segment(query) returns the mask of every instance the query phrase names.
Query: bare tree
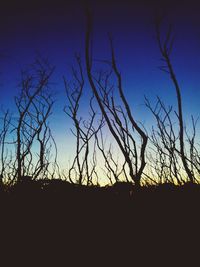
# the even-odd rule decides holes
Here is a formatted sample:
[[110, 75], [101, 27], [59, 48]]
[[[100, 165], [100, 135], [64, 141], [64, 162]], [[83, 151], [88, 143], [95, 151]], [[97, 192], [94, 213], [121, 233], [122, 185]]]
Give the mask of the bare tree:
[[[46, 143], [48, 129], [47, 120], [51, 112], [54, 101], [53, 101], [51, 93], [49, 92], [50, 88], [50, 78], [52, 75], [54, 68], [50, 66], [48, 62], [44, 60], [37, 60], [30, 70], [22, 71], [22, 78], [20, 84], [20, 92], [19, 96], [15, 97], [15, 102], [17, 109], [18, 114], [17, 125], [13, 130], [16, 134], [16, 172], [14, 176], [18, 181], [22, 180], [23, 176], [30, 175], [30, 169], [32, 175], [34, 170], [30, 168], [34, 166], [34, 161], [32, 151], [32, 146], [36, 138], [40, 145], [39, 161], [36, 165], [36, 169], [33, 174], [37, 177], [44, 167], [44, 158]], [[43, 133], [43, 139], [40, 138]]]
[[[103, 121], [100, 122], [97, 128], [94, 127], [96, 116], [96, 112], [93, 107], [93, 98], [92, 96], [89, 103], [89, 107], [90, 111], [89, 113], [90, 117], [88, 121], [84, 120], [78, 115], [81, 97], [82, 97], [84, 85], [84, 79], [81, 61], [80, 56], [76, 56], [76, 60], [78, 67], [78, 71], [74, 67], [72, 68], [73, 82], [67, 82], [65, 78], [64, 79], [65, 88], [68, 101], [69, 104], [64, 109], [65, 112], [73, 121], [75, 129], [75, 133], [72, 129], [72, 132], [76, 139], [76, 153], [71, 166], [69, 170], [69, 179], [73, 184], [74, 180], [80, 184], [86, 183], [88, 185], [93, 183], [93, 175], [97, 176], [96, 169], [96, 142], [94, 139], [94, 137], [103, 125]], [[94, 146], [92, 152], [92, 161], [90, 158], [90, 146], [92, 145], [92, 141]], [[74, 175], [71, 174], [74, 173]]]
[[11, 124], [11, 115], [8, 109], [4, 112], [3, 110], [3, 115], [0, 119], [2, 122], [2, 128], [0, 132], [0, 164], [1, 168], [0, 175], [0, 183], [2, 183], [2, 180], [5, 176], [6, 167], [7, 163], [8, 156], [8, 152], [6, 149], [6, 144], [7, 140], [6, 140], [9, 133], [9, 131]]
[[[106, 61], [110, 68], [110, 72], [100, 71], [98, 75], [95, 75], [92, 69], [93, 62], [94, 62], [91, 51], [91, 44], [92, 22], [91, 16], [89, 12], [87, 14], [87, 24], [85, 40], [85, 55], [87, 74], [90, 85], [98, 104], [110, 132], [117, 144], [124, 157], [124, 158], [129, 170], [129, 175], [133, 182], [134, 181], [136, 187], [139, 187], [142, 174], [146, 164], [145, 157], [145, 152], [148, 138], [146, 134], [139, 125], [136, 121], [133, 115], [128, 102], [125, 95], [122, 82], [122, 78], [117, 66], [115, 56], [112, 39], [110, 37], [111, 53], [111, 61]], [[109, 84], [109, 81], [112, 79], [111, 76], [112, 74], [117, 84], [117, 88], [122, 104], [117, 106], [113, 93], [114, 86]], [[139, 147], [137, 146], [135, 138], [133, 136], [133, 132], [136, 132], [140, 138], [141, 142], [141, 146]]]
[[152, 126], [152, 129], [149, 138], [153, 146], [151, 149], [152, 153], [149, 153], [149, 161], [152, 169], [154, 170], [157, 177], [155, 177], [159, 183], [164, 183], [166, 182], [182, 184], [185, 182], [182, 176], [181, 170], [182, 166], [180, 160], [180, 154], [177, 143], [179, 139], [176, 129], [176, 124], [172, 120], [172, 116], [171, 114], [173, 110], [173, 106], [166, 107], [158, 96], [157, 102], [154, 108], [152, 106], [149, 100], [145, 97], [146, 105], [151, 112], [154, 116], [156, 120], [157, 127], [156, 128]]
[[[50, 125], [48, 119], [49, 117], [52, 113], [52, 108], [55, 102], [53, 96], [50, 92], [45, 92], [43, 96], [41, 98], [41, 106], [42, 108], [37, 110], [37, 106], [35, 108], [37, 111], [38, 123], [39, 127], [38, 128], [36, 140], [39, 145], [38, 153], [37, 154], [38, 160], [34, 170], [33, 176], [35, 179], [42, 174], [43, 178], [49, 178], [47, 177], [55, 178], [55, 174], [58, 170], [58, 175], [59, 173], [59, 167], [57, 163], [57, 146], [51, 130]], [[50, 165], [52, 165], [51, 167], [50, 169]]]
[[[103, 131], [102, 127], [99, 132], [95, 134], [95, 137], [98, 149], [99, 149], [104, 160], [104, 166], [102, 166], [102, 169], [106, 176], [109, 180], [110, 184], [112, 184], [120, 181], [121, 176], [123, 175], [125, 178], [128, 183], [128, 178], [126, 174], [125, 168], [126, 162], [124, 162], [121, 167], [118, 157], [114, 157], [113, 147], [111, 142], [108, 146], [106, 143], [103, 132]], [[108, 147], [108, 149], [105, 148]]]
[[160, 69], [165, 72], [168, 73], [175, 88], [178, 110], [176, 113], [178, 119], [179, 127], [179, 137], [180, 155], [184, 168], [190, 181], [190, 182], [194, 182], [194, 177], [191, 170], [190, 170], [187, 159], [185, 149], [184, 128], [184, 121], [183, 112], [182, 101], [181, 88], [177, 79], [171, 59], [171, 54], [174, 40], [172, 34], [172, 27], [170, 24], [164, 38], [162, 38], [161, 30], [162, 22], [162, 18], [160, 17], [161, 18], [157, 18], [156, 25], [156, 34], [160, 52], [162, 56], [162, 60], [165, 64], [160, 67]]
[[187, 127], [185, 127], [185, 131], [187, 139], [186, 140], [189, 147], [189, 151], [187, 156], [187, 160], [189, 163], [190, 169], [194, 178], [196, 182], [199, 182], [200, 174], [200, 144], [198, 143], [197, 142], [197, 125], [198, 119], [195, 120], [193, 116], [191, 117], [192, 127], [191, 126], [192, 133], [189, 133], [187, 129]]

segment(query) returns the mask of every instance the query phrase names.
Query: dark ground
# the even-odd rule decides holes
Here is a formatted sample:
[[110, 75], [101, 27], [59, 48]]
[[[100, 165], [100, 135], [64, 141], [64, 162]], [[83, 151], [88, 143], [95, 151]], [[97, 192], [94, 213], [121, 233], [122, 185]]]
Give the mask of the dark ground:
[[[155, 187], [142, 188], [138, 191], [131, 187], [132, 193], [130, 193], [130, 185], [121, 184], [105, 188], [79, 186], [56, 180], [43, 182], [36, 182], [30, 181], [17, 184], [11, 188], [1, 187], [0, 199], [1, 215], [1, 261], [6, 260], [6, 264], [0, 266], [18, 266], [17, 262], [24, 266], [144, 266], [200, 266], [198, 254], [200, 250], [199, 244], [200, 218], [200, 185], [189, 184], [179, 187], [172, 185], [162, 185]], [[11, 263], [14, 259], [15, 264]]]

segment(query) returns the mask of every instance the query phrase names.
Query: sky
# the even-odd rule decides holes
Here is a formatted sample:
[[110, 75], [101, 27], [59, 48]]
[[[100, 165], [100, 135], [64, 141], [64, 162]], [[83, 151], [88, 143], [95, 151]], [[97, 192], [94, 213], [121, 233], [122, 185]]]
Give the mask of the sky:
[[[173, 26], [174, 38], [174, 45], [171, 59], [182, 90], [185, 119], [186, 120], [193, 114], [196, 118], [199, 114], [200, 94], [200, 81], [199, 77], [200, 63], [200, 22], [198, 1], [144, 1], [127, 1], [107, 1], [103, 0], [91, 1], [76, 0], [56, 1], [22, 1], [1, 1], [0, 12], [0, 106], [14, 110], [13, 96], [18, 94], [17, 84], [20, 78], [20, 70], [24, 69], [34, 61], [35, 57], [39, 54], [48, 59], [56, 68], [52, 79], [55, 83], [56, 101], [51, 123], [54, 134], [62, 155], [73, 150], [73, 137], [70, 133], [71, 121], [63, 112], [63, 108], [66, 103], [66, 99], [62, 77], [71, 78], [70, 68], [74, 61], [74, 54], [77, 52], [81, 54], [84, 64], [84, 42], [85, 20], [84, 9], [86, 2], [90, 5], [93, 15], [93, 48], [94, 58], [101, 59], [110, 59], [108, 33], [112, 33], [116, 54], [117, 62], [123, 78], [124, 89], [135, 117], [146, 125], [151, 125], [152, 117], [144, 105], [144, 94], [153, 102], [158, 94], [167, 104], [171, 104], [176, 108], [175, 92], [168, 75], [159, 70], [161, 63], [161, 58], [155, 36], [154, 19], [156, 13], [161, 12]], [[91, 89], [86, 85], [83, 101], [87, 99]], [[88, 109], [82, 105], [82, 115], [87, 116]]]

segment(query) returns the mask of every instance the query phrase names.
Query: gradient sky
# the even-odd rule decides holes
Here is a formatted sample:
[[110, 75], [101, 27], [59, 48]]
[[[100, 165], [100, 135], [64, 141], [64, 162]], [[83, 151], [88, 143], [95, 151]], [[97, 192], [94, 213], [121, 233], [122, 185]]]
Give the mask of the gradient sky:
[[[172, 59], [176, 73], [182, 89], [184, 109], [186, 120], [193, 114], [196, 118], [199, 114], [200, 96], [200, 22], [198, 1], [120, 1], [89, 1], [93, 10], [94, 22], [94, 57], [98, 59], [105, 59], [110, 57], [107, 35], [109, 31], [113, 35], [118, 65], [123, 77], [124, 89], [134, 113], [141, 122], [150, 125], [152, 117], [144, 106], [144, 94], [154, 101], [157, 94], [167, 103], [175, 105], [175, 91], [167, 75], [158, 69], [161, 63], [158, 47], [156, 42], [153, 21], [156, 12], [163, 12], [166, 16], [167, 20], [173, 24], [175, 38]], [[65, 101], [65, 96], [62, 78], [63, 74], [70, 79], [70, 67], [74, 60], [74, 52], [80, 52], [84, 60], [84, 29], [85, 25], [84, 8], [85, 1], [57, 1], [50, 3], [52, 1], [33, 1], [10, 1], [6, 4], [1, 1], [0, 14], [0, 104], [6, 108], [14, 109], [13, 102], [13, 95], [17, 94], [17, 83], [20, 78], [20, 70], [25, 68], [28, 64], [32, 63], [38, 52], [57, 67], [53, 77], [57, 99], [52, 120], [52, 126], [58, 146], [63, 147], [64, 139], [66, 146], [61, 154], [74, 149], [69, 129], [72, 123], [62, 112]], [[91, 88], [85, 87], [85, 98], [89, 93]], [[87, 109], [82, 108], [87, 116]]]

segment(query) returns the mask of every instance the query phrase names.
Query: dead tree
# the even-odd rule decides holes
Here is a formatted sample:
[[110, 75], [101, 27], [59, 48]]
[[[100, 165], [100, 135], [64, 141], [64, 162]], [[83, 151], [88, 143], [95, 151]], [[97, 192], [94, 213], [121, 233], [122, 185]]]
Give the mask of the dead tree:
[[[35, 163], [31, 172], [34, 179], [38, 178], [42, 174], [42, 178], [54, 177], [56, 170], [59, 172], [59, 167], [57, 163], [57, 146], [51, 131], [48, 121], [48, 119], [52, 112], [52, 108], [55, 102], [52, 93], [45, 91], [40, 94], [39, 98], [35, 98], [32, 104], [34, 108], [35, 116], [35, 121], [37, 126], [35, 130], [36, 135], [34, 135], [35, 140], [39, 145], [38, 153], [37, 154], [37, 159], [38, 157], [37, 163]], [[50, 157], [52, 156], [51, 151], [54, 150], [54, 159], [53, 166], [50, 172], [49, 168], [51, 164], [51, 160]], [[29, 165], [30, 167], [31, 162], [30, 160]]]
[[160, 67], [161, 70], [165, 72], [169, 75], [174, 86], [175, 87], [177, 104], [178, 110], [176, 113], [178, 119], [179, 127], [179, 137], [180, 155], [184, 168], [190, 182], [194, 182], [194, 178], [191, 170], [190, 170], [185, 150], [184, 124], [182, 101], [181, 88], [177, 79], [171, 59], [171, 54], [174, 40], [172, 34], [172, 27], [170, 24], [164, 38], [162, 38], [161, 29], [162, 22], [162, 18], [158, 18], [156, 21], [156, 35], [159, 48], [160, 52], [162, 56], [162, 60], [165, 64]]
[[2, 183], [2, 179], [5, 178], [5, 174], [7, 163], [8, 156], [8, 152], [6, 148], [7, 138], [8, 137], [11, 124], [11, 115], [8, 109], [4, 112], [3, 110], [3, 115], [0, 121], [2, 121], [2, 127], [0, 131], [0, 164], [1, 168], [0, 175], [0, 183]]
[[187, 127], [185, 127], [185, 131], [187, 139], [186, 140], [188, 144], [187, 144], [189, 147], [188, 151], [187, 160], [189, 163], [192, 174], [195, 179], [195, 181], [199, 182], [200, 176], [200, 143], [197, 143], [197, 125], [198, 119], [195, 120], [193, 116], [191, 118], [192, 125], [191, 130], [192, 128], [192, 133], [189, 133], [187, 129]]
[[166, 107], [159, 97], [157, 97], [157, 102], [154, 108], [146, 97], [145, 99], [145, 103], [147, 107], [152, 113], [156, 120], [156, 128], [152, 126], [151, 132], [149, 135], [149, 139], [153, 147], [150, 148], [152, 152], [149, 155], [148, 159], [152, 169], [156, 175], [155, 179], [157, 179], [159, 183], [176, 183], [180, 185], [184, 183], [184, 180], [181, 175], [181, 170], [182, 166], [180, 160], [180, 154], [177, 143], [179, 139], [176, 129], [176, 125], [173, 121], [172, 116], [173, 106]]
[[[47, 120], [52, 111], [53, 101], [51, 93], [49, 92], [50, 88], [50, 78], [52, 75], [54, 68], [50, 66], [48, 62], [43, 60], [37, 60], [30, 70], [22, 72], [22, 76], [20, 84], [20, 91], [19, 95], [15, 98], [15, 102], [18, 114], [16, 126], [13, 130], [16, 134], [16, 168], [15, 166], [16, 171], [14, 177], [19, 181], [21, 181], [22, 177], [27, 175], [32, 175], [35, 158], [32, 152], [32, 147], [36, 138], [40, 144], [40, 166], [35, 174], [37, 177], [44, 166], [44, 151], [45, 141], [40, 139], [41, 132], [45, 133], [48, 129], [47, 124]], [[30, 169], [32, 173], [30, 174]]]
[[[140, 181], [146, 164], [145, 157], [145, 152], [148, 138], [146, 134], [136, 121], [133, 115], [129, 104], [126, 98], [123, 87], [121, 74], [116, 63], [116, 60], [112, 40], [110, 37], [111, 53], [111, 61], [106, 61], [110, 69], [105, 75], [105, 71], [100, 71], [98, 75], [95, 75], [93, 71], [93, 65], [94, 61], [92, 56], [91, 49], [92, 20], [89, 11], [87, 14], [87, 20], [85, 40], [85, 55], [87, 74], [90, 86], [98, 104], [101, 112], [112, 136], [117, 144], [124, 158], [129, 170], [129, 175], [132, 181], [134, 181], [136, 187], [140, 187]], [[117, 105], [113, 94], [114, 88], [108, 83], [112, 80], [111, 75], [115, 79], [117, 84], [116, 87], [121, 100], [122, 105]], [[133, 136], [133, 132], [137, 133], [141, 140], [141, 146], [137, 146], [136, 142]]]
[[[82, 97], [84, 85], [84, 79], [81, 61], [80, 57], [76, 55], [76, 60], [78, 67], [78, 71], [73, 66], [72, 71], [73, 80], [70, 84], [64, 77], [64, 81], [68, 104], [64, 109], [65, 113], [71, 118], [74, 124], [75, 130], [71, 130], [76, 139], [76, 152], [73, 161], [69, 170], [69, 175], [68, 177], [71, 183], [77, 182], [75, 183], [81, 184], [85, 183], [88, 185], [93, 183], [93, 174], [97, 177], [96, 166], [96, 142], [94, 139], [94, 137], [103, 125], [102, 120], [99, 124], [97, 128], [94, 127], [96, 116], [96, 112], [93, 107], [93, 97], [91, 97], [89, 104], [89, 114], [90, 118], [87, 120], [83, 120], [79, 115], [80, 101]], [[90, 150], [93, 142], [93, 148], [92, 153]], [[92, 154], [92, 158], [91, 160], [90, 154]]]
[[[124, 175], [127, 182], [128, 182], [128, 178], [126, 174], [126, 172], [124, 168], [126, 163], [122, 164], [122, 166], [120, 166], [119, 161], [116, 156], [115, 158], [112, 150], [112, 146], [111, 142], [107, 147], [105, 138], [104, 138], [102, 129], [100, 129], [99, 133], [97, 133], [95, 134], [95, 138], [98, 150], [100, 151], [102, 156], [103, 156], [104, 162], [104, 166], [102, 166], [102, 170], [105, 174], [108, 179], [110, 184], [112, 184], [120, 181], [120, 176]], [[108, 147], [108, 149], [105, 148]]]

